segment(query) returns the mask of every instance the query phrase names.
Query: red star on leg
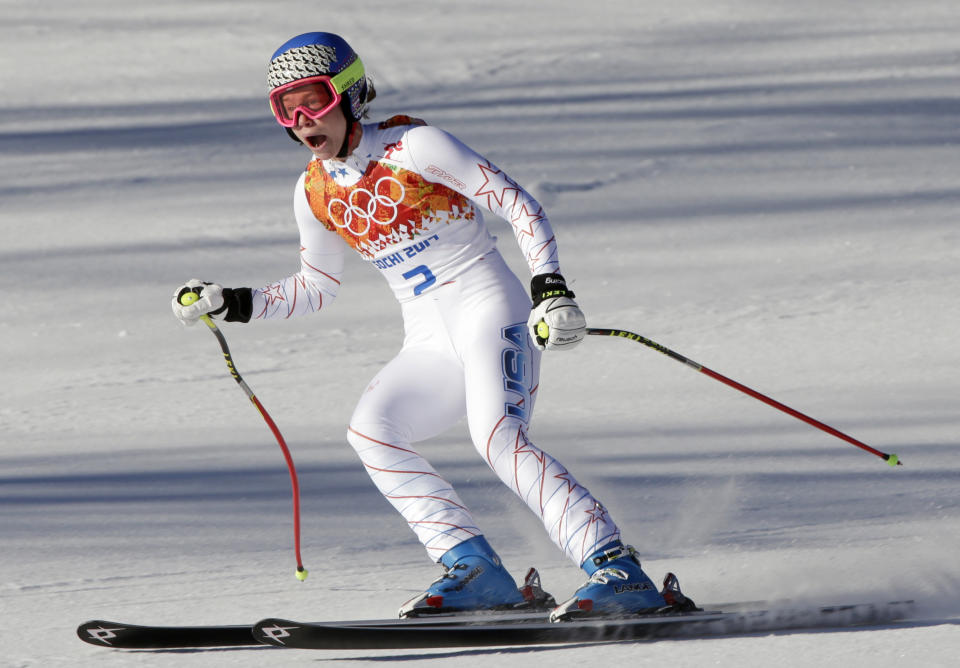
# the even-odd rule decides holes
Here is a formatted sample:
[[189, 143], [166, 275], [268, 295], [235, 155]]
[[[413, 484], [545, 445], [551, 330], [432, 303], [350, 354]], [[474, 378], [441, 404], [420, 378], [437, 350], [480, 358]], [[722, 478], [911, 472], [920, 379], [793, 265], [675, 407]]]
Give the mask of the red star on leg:
[[589, 525], [596, 523], [606, 522], [607, 516], [607, 510], [600, 504], [595, 502], [595, 507], [584, 512], [590, 516]]
[[552, 476], [556, 479], [561, 480], [566, 483], [567, 487], [568, 487], [567, 491], [568, 495], [573, 492], [574, 489], [580, 485], [577, 482], [568, 471], [564, 470], [562, 473]]
[[518, 435], [514, 454], [517, 455], [526, 453], [532, 455], [542, 464], [544, 460], [544, 454], [528, 440], [523, 430], [518, 430]]
[[607, 524], [607, 510], [598, 502], [594, 501], [594, 508], [584, 511], [590, 518], [587, 525], [583, 529], [583, 539], [580, 550], [581, 562], [589, 553], [586, 548], [590, 544], [591, 528], [595, 523], [598, 527], [593, 530], [593, 537], [592, 539], [595, 543], [598, 539], [597, 534], [600, 525]]
[[542, 498], [545, 470], [544, 453], [531, 443], [529, 442], [523, 429], [518, 429], [514, 452], [514, 480], [517, 491], [521, 492], [519, 477], [519, 471], [520, 455], [525, 454], [531, 454], [539, 464], [539, 471], [538, 476], [540, 489], [541, 505], [541, 515], [542, 513]]

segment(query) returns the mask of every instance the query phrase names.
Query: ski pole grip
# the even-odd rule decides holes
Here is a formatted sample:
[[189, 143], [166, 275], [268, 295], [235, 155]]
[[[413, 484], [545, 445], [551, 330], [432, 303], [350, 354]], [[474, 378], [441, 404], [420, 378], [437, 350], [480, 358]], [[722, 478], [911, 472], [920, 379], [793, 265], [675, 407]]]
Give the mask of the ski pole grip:
[[[201, 296], [192, 290], [181, 295], [179, 299], [180, 304], [184, 306], [188, 306], [198, 302]], [[217, 330], [216, 326], [208, 314], [204, 314], [199, 317], [206, 325], [216, 332]]]
[[550, 330], [549, 326], [545, 321], [541, 320], [536, 326], [536, 332], [538, 339], [541, 344], [546, 343], [549, 339], [549, 334]]
[[191, 291], [183, 294], [179, 299], [180, 303], [184, 306], [188, 306], [193, 304], [198, 301], [200, 297], [197, 293]]

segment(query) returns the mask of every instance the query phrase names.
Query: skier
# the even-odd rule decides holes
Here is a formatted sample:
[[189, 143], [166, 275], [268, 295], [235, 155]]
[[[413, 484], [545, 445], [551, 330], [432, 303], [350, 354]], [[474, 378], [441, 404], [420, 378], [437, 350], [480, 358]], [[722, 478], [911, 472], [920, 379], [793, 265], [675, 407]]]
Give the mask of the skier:
[[[378, 489], [405, 519], [433, 560], [440, 562], [444, 574], [400, 609], [403, 616], [442, 611], [518, 608], [538, 601], [527, 601], [455, 491], [416, 450], [414, 444], [442, 432], [466, 414], [472, 443], [495, 473], [541, 519], [552, 541], [590, 577], [569, 600], [555, 608], [551, 618], [656, 610], [678, 602], [674, 584], [659, 592], [642, 569], [634, 548], [624, 545], [611, 515], [564, 466], [529, 440], [528, 429], [537, 389], [541, 350], [571, 350], [585, 336], [585, 319], [560, 271], [556, 239], [544, 210], [516, 181], [451, 135], [414, 118], [398, 115], [379, 123], [362, 123], [375, 92], [361, 61], [344, 39], [331, 33], [315, 32], [292, 37], [273, 54], [268, 71], [269, 103], [280, 126], [314, 155], [296, 184], [293, 205], [300, 236], [300, 271], [259, 289], [226, 287], [193, 279], [178, 289], [172, 299], [173, 312], [184, 324], [193, 324], [203, 315], [230, 322], [297, 316], [318, 311], [332, 302], [340, 287], [345, 247], [351, 248], [380, 271], [400, 303], [406, 333], [401, 350], [371, 381], [351, 416], [346, 436]], [[530, 269], [532, 306], [519, 279], [507, 268], [483, 220], [481, 207], [508, 222]], [[186, 307], [179, 298], [190, 290], [200, 298]]]

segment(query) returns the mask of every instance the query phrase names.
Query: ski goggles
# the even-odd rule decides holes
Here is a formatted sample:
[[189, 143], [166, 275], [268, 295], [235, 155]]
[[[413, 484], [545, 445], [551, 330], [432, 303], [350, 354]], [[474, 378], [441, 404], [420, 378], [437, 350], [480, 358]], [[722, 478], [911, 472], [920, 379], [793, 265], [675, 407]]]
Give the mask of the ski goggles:
[[352, 64], [334, 76], [322, 75], [299, 79], [275, 88], [269, 95], [270, 108], [281, 127], [292, 128], [297, 124], [297, 115], [301, 114], [313, 120], [317, 120], [331, 111], [341, 102], [343, 93], [364, 77], [364, 69], [359, 57]]

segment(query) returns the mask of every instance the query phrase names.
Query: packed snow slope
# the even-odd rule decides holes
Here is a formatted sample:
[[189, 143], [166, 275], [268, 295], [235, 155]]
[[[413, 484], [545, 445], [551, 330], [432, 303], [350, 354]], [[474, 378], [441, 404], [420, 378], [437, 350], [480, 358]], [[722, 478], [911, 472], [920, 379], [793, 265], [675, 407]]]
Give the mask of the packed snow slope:
[[[960, 10], [953, 0], [851, 2], [716, 0], [576, 2], [259, 2], [6, 2], [0, 29], [4, 96], [0, 100], [0, 279], [6, 290], [0, 317], [0, 664], [7, 666], [220, 666], [307, 665], [324, 658], [355, 665], [513, 666], [636, 663], [682, 666], [948, 666], [960, 650], [960, 361], [958, 300], [960, 173]], [[167, 306], [173, 289], [190, 277], [256, 287], [295, 272], [299, 258], [290, 193], [309, 156], [276, 126], [265, 103], [265, 66], [273, 49], [292, 35], [316, 29], [342, 33], [362, 55], [379, 88], [374, 118], [407, 112], [453, 132], [522, 182], [547, 208], [559, 237], [562, 264], [592, 325], [632, 329], [904, 460], [897, 468], [628, 340], [590, 338], [574, 352], [546, 356], [532, 436], [605, 502], [655, 579], [672, 569], [698, 602], [786, 599], [832, 603], [915, 598], [919, 620], [875, 629], [559, 648], [314, 653], [293, 651], [119, 652], [89, 647], [74, 638], [75, 625], [91, 617], [160, 624], [246, 623], [267, 616], [321, 619], [385, 617], [439, 574], [402, 521], [376, 492], [343, 436], [353, 402], [402, 341], [398, 308], [376, 271], [351, 257], [340, 297], [329, 309], [306, 319], [224, 327], [238, 367], [283, 430], [300, 470], [306, 583], [294, 579], [289, 483], [281, 453], [259, 415], [231, 380], [207, 328], [181, 328]], [[463, 425], [424, 445], [423, 452], [452, 480], [515, 575], [535, 563], [553, 594], [566, 597], [583, 578], [471, 449]], [[505, 222], [489, 221], [511, 266], [526, 271]]]

